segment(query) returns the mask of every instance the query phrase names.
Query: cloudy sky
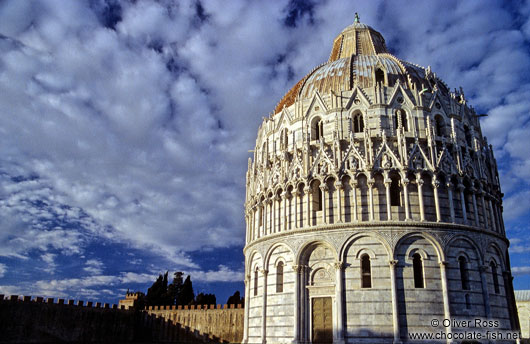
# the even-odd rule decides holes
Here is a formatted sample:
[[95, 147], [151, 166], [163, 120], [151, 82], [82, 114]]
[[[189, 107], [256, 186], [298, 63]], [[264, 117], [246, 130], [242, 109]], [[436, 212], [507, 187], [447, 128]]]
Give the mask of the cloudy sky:
[[392, 53], [403, 59], [425, 66], [429, 65], [451, 88], [461, 87], [477, 112], [490, 114], [481, 120], [483, 131], [495, 148], [503, 187], [507, 234], [511, 241], [511, 255], [516, 289], [530, 289], [530, 151], [528, 147], [530, 128], [530, 3], [526, 1], [295, 1], [226, 1], [0, 0], [0, 293], [49, 296], [115, 302], [128, 290], [145, 290], [160, 272], [179, 270], [191, 274], [196, 291], [216, 292], [220, 304], [237, 289], [243, 291], [244, 183], [249, 149], [253, 149], [257, 128], [263, 116], [267, 116], [288, 89], [314, 67], [328, 58], [333, 38], [360, 13], [361, 20], [382, 33]]

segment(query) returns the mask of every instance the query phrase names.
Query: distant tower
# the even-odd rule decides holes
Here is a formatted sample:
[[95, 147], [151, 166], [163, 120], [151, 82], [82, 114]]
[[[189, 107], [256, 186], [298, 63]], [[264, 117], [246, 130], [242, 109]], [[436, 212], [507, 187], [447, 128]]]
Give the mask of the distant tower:
[[143, 300], [145, 296], [145, 294], [141, 292], [131, 292], [127, 291], [125, 299], [119, 300], [118, 308], [119, 307], [120, 309], [123, 305], [126, 309], [137, 307], [139, 303], [143, 303]]
[[246, 278], [244, 343], [408, 343], [409, 334], [415, 332], [459, 332], [457, 328], [431, 326], [431, 320], [485, 318], [499, 321], [497, 331], [518, 329], [506, 236], [502, 216], [502, 199], [496, 163], [491, 146], [482, 135], [478, 116], [467, 103], [462, 90], [452, 92], [431, 70], [403, 61], [387, 52], [383, 36], [357, 19], [334, 39], [329, 60], [311, 71], [283, 97], [270, 117], [265, 118], [258, 132], [254, 156], [249, 162], [247, 175], [245, 213], [247, 228], [245, 252]]

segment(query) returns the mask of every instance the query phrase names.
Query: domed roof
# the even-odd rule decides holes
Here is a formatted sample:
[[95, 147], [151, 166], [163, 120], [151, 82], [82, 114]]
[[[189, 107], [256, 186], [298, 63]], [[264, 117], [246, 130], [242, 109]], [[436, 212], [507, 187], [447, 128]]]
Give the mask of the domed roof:
[[366, 24], [360, 23], [356, 14], [355, 22], [346, 28], [335, 38], [330, 56], [327, 62], [316, 67], [293, 87], [289, 90], [276, 107], [274, 112], [278, 113], [285, 107], [292, 105], [296, 99], [310, 98], [317, 91], [321, 93], [327, 93], [331, 91], [338, 93], [350, 90], [356, 85], [362, 88], [373, 87], [375, 82], [375, 71], [380, 68], [386, 75], [386, 83], [391, 86], [399, 79], [401, 83], [411, 85], [415, 83], [428, 85], [425, 79], [425, 72], [423, 68], [398, 59], [387, 51], [383, 36]]

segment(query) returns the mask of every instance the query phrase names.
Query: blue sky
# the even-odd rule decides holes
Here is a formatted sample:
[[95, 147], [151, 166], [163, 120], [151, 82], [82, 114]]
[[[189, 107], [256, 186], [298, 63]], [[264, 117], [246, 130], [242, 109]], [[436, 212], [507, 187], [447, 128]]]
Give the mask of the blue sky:
[[196, 292], [215, 292], [221, 304], [237, 289], [243, 292], [244, 184], [247, 160], [262, 118], [270, 113], [286, 91], [315, 66], [327, 60], [333, 39], [359, 13], [363, 21], [382, 33], [390, 50], [399, 58], [424, 66], [428, 65], [452, 88], [462, 87], [470, 104], [480, 113], [490, 114], [481, 121], [483, 133], [495, 148], [504, 194], [504, 212], [516, 289], [530, 289], [530, 171], [530, 71], [530, 5], [528, 1], [361, 1], [219, 1], [5, 0], [0, 2], [0, 293], [116, 302], [128, 289], [145, 291], [160, 272], [177, 270], [191, 274]]

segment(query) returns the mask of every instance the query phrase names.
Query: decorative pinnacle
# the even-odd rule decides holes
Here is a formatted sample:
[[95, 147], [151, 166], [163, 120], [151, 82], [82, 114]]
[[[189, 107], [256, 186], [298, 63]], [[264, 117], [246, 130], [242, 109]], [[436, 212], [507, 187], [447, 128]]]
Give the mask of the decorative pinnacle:
[[358, 14], [356, 11], [355, 16], [354, 23], [360, 23], [360, 19]]

